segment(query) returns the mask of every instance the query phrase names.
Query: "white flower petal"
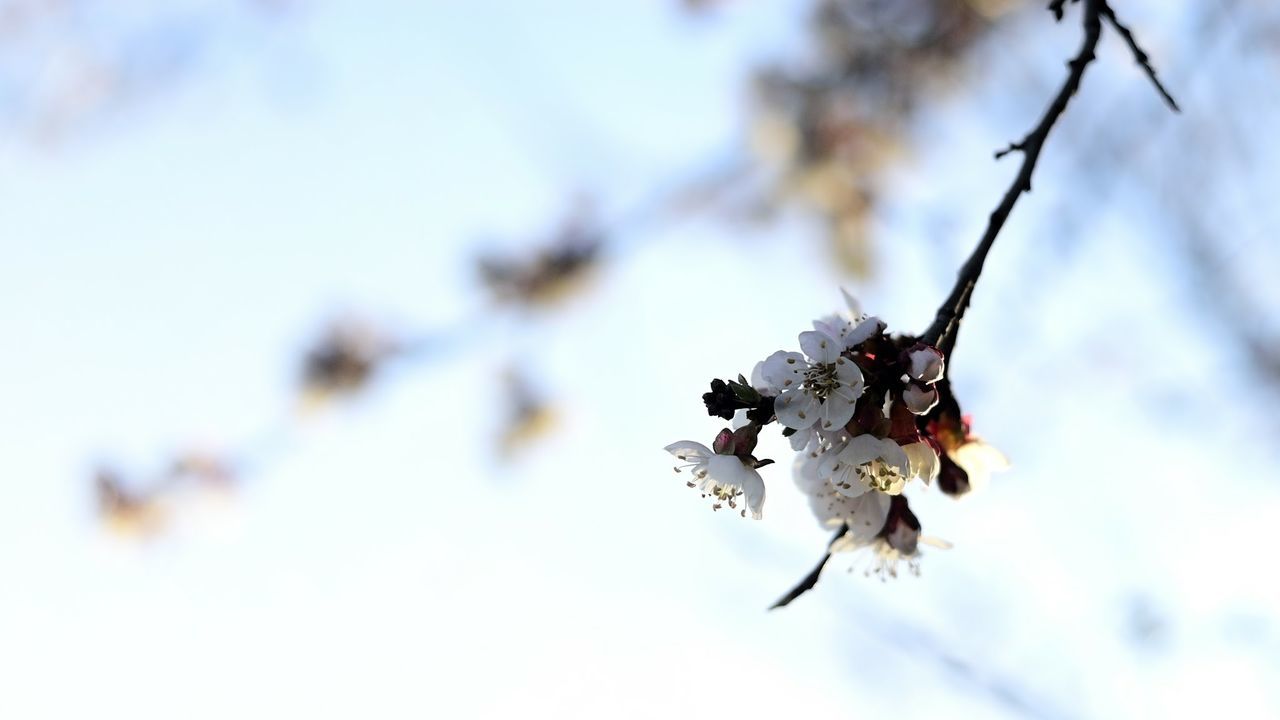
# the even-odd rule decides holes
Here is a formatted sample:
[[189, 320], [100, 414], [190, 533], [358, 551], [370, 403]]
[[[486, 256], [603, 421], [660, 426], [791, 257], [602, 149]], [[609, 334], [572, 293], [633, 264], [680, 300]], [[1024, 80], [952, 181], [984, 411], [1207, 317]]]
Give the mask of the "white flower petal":
[[817, 426], [827, 431], [836, 431], [845, 426], [853, 416], [855, 411], [855, 403], [848, 399], [837, 394], [828, 395], [826, 400], [821, 403], [819, 414], [821, 421]]
[[896, 443], [878, 438], [868, 433], [852, 438], [839, 455], [841, 461], [856, 466], [863, 465], [880, 458], [886, 442], [896, 447]]
[[715, 455], [710, 458], [708, 465], [708, 478], [718, 485], [742, 491], [749, 511], [755, 519], [761, 519], [765, 490], [763, 480], [759, 473], [734, 456]]
[[679, 441], [666, 446], [664, 449], [680, 460], [695, 463], [705, 463], [713, 454], [710, 448], [700, 443], [693, 441]]
[[953, 544], [946, 540], [930, 536], [921, 535], [918, 539], [919, 543], [924, 544], [939, 549], [947, 550], [952, 548]]
[[[797, 352], [777, 351], [764, 360], [760, 366], [760, 378], [766, 385], [769, 392], [782, 392], [800, 387], [805, 373], [809, 366], [803, 355]], [[755, 383], [753, 369], [753, 388]]]
[[814, 363], [833, 364], [843, 350], [843, 343], [822, 332], [814, 331], [806, 331], [799, 334], [799, 343], [806, 356]]
[[910, 466], [910, 474], [921, 479], [927, 486], [937, 477], [940, 470], [940, 461], [932, 446], [925, 442], [917, 442], [907, 445], [902, 448], [908, 458]]
[[803, 388], [799, 388], [789, 391], [785, 391], [776, 398], [774, 408], [778, 421], [784, 425], [799, 430], [803, 430], [813, 425], [819, 418], [819, 401]]
[[851, 536], [855, 542], [867, 543], [873, 540], [883, 528], [892, 502], [890, 496], [879, 492], [867, 492], [856, 498], [847, 499], [844, 504], [848, 511], [844, 519], [850, 531], [846, 535]]
[[852, 400], [857, 400], [864, 392], [864, 380], [862, 372], [856, 363], [845, 358], [839, 358], [836, 362], [836, 377], [840, 384], [838, 391], [844, 394]]
[[886, 464], [898, 469], [903, 476], [908, 476], [910, 473], [910, 462], [906, 453], [896, 442], [887, 439], [882, 442], [882, 446], [880, 457]]
[[845, 288], [841, 287], [840, 290], [846, 304], [850, 317], [857, 321], [862, 317], [862, 312], [860, 302], [850, 293]]
[[836, 315], [829, 315], [812, 322], [814, 330], [825, 334], [836, 340], [842, 341], [854, 329], [854, 325], [846, 318]]
[[749, 380], [751, 387], [757, 391], [766, 394], [776, 394], [779, 390], [766, 380], [765, 381], [764, 372], [765, 360], [757, 362], [753, 367]]
[[952, 460], [964, 470], [968, 476], [970, 492], [980, 491], [989, 484], [991, 473], [1006, 470], [1011, 466], [1006, 456], [997, 449], [977, 438], [970, 438], [970, 440], [961, 445], [950, 453]]
[[751, 470], [753, 478], [742, 487], [748, 511], [753, 519], [758, 520], [762, 518], [762, 510], [765, 497], [765, 486], [763, 480], [757, 471]]
[[787, 438], [793, 450], [797, 452], [805, 452], [816, 449], [820, 440], [820, 436], [816, 427], [812, 427], [801, 430], [797, 430]]
[[867, 493], [871, 490], [863, 481], [858, 471], [858, 466], [843, 463], [838, 465], [835, 471], [828, 480], [837, 494], [846, 498], [855, 498]]
[[818, 468], [821, 456], [816, 453], [801, 453], [796, 455], [793, 465], [793, 478], [798, 488], [803, 494], [812, 495], [827, 489], [828, 484], [825, 478], [819, 473]]
[[844, 338], [845, 347], [851, 349], [861, 344], [867, 340], [883, 331], [887, 325], [877, 317], [869, 317], [859, 322]]
[[844, 525], [843, 513], [838, 506], [838, 497], [831, 492], [829, 488], [824, 488], [819, 492], [808, 496], [810, 508], [816, 518], [823, 527], [834, 529]]
[[819, 454], [817, 470], [821, 477], [830, 478], [842, 467], [849, 466], [849, 463], [844, 462], [841, 458], [840, 447], [834, 447]]

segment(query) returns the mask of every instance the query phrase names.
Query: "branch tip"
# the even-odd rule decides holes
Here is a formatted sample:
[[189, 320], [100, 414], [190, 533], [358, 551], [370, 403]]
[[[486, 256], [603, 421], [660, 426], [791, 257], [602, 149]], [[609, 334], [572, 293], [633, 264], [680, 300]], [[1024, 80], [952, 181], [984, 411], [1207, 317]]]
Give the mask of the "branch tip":
[[1125, 41], [1134, 57], [1135, 61], [1143, 70], [1155, 89], [1169, 108], [1176, 113], [1181, 113], [1180, 107], [1159, 79], [1147, 53], [1140, 46], [1131, 30], [1120, 21], [1108, 2], [1104, 0], [1101, 4], [1101, 14]]

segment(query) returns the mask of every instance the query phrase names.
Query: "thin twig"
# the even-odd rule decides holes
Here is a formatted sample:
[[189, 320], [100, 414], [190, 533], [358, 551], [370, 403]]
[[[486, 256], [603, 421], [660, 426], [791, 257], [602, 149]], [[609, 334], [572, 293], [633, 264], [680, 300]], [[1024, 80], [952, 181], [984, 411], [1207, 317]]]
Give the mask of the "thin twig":
[[[1095, 57], [1095, 50], [1101, 35], [1100, 13], [1105, 4], [1102, 0], [1085, 0], [1083, 19], [1084, 40], [1078, 55], [1067, 64], [1070, 69], [1067, 79], [1049, 106], [1040, 122], [1023, 140], [1011, 144], [1007, 150], [997, 153], [997, 158], [1015, 150], [1023, 153], [1023, 162], [1016, 178], [991, 216], [987, 229], [977, 247], [961, 269], [954, 289], [940, 308], [934, 322], [922, 337], [923, 342], [946, 348], [949, 353], [955, 342], [955, 334], [981, 272], [986, 255], [1021, 194], [1030, 191], [1032, 173], [1048, 135], [1079, 87], [1086, 67]], [[811, 572], [769, 609], [774, 609], [785, 606], [814, 587], [830, 556], [830, 546], [847, 532], [847, 527], [842, 527], [832, 539], [827, 552]], [[1050, 3], [1050, 9], [1059, 15], [1065, 0]]]
[[768, 608], [771, 610], [786, 606], [801, 595], [813, 588], [816, 584], [823, 569], [831, 556], [830, 547], [847, 532], [847, 525], [843, 525], [835, 534], [828, 544], [828, 550], [811, 572], [786, 594]]
[[1056, 21], [1061, 21], [1064, 16], [1064, 8], [1066, 0], [1049, 0], [1048, 8], [1054, 16]]
[[953, 290], [939, 308], [934, 321], [921, 338], [924, 342], [936, 345], [956, 331], [969, 303], [971, 294], [982, 271], [986, 256], [1020, 196], [1025, 192], [1030, 192], [1032, 175], [1044, 144], [1057, 121], [1078, 89], [1088, 64], [1094, 60], [1095, 52], [1101, 33], [1100, 15], [1104, 4], [1101, 0], [1085, 0], [1083, 18], [1084, 39], [1079, 54], [1068, 63], [1069, 70], [1068, 77], [1036, 127], [1023, 139], [996, 155], [1000, 157], [1015, 150], [1022, 153], [1023, 159], [1019, 172], [997, 208], [992, 212], [985, 232], [974, 252], [962, 267]]
[[1158, 78], [1147, 54], [1138, 44], [1136, 39], [1130, 29], [1121, 23], [1109, 3], [1104, 1], [1101, 5], [1102, 16], [1110, 23], [1126, 42], [1134, 56], [1135, 60], [1142, 68], [1159, 94], [1170, 108], [1175, 112], [1180, 112], [1180, 107]]

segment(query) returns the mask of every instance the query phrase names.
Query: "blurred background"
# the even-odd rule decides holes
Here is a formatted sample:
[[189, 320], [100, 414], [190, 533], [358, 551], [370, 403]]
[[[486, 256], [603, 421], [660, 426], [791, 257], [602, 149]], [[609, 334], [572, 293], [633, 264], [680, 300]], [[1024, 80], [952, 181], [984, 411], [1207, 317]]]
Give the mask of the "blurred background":
[[781, 611], [764, 610], [813, 566], [828, 539], [790, 480], [790, 448], [772, 431], [761, 444], [769, 495], [761, 523], [711, 511], [671, 471], [664, 444], [718, 431], [699, 401], [710, 378], [737, 376], [841, 303], [841, 284], [898, 332], [923, 331], [1018, 165], [991, 156], [1036, 123], [1081, 41], [1077, 6], [1057, 25], [1039, 2], [965, 0], [326, 2], [322, 0], [0, 0], [0, 716], [7, 717], [781, 717], [1280, 717], [1280, 581], [1269, 549], [1280, 513], [1275, 409], [1280, 393], [1280, 296], [1275, 285], [1280, 102], [1280, 8], [1262, 0], [1197, 3], [1113, 0], [1184, 110], [1171, 114], [1110, 31], [989, 261], [951, 363], [953, 385], [978, 432], [1014, 462], [985, 490], [957, 500], [917, 487], [911, 501], [927, 532], [956, 546], [925, 557], [921, 577], [866, 578], [856, 557], [836, 557], [815, 590]]

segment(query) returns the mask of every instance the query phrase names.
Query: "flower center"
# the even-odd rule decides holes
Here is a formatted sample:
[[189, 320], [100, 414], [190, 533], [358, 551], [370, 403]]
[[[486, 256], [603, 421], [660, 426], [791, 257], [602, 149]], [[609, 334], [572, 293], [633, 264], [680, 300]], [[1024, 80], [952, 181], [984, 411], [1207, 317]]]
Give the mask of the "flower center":
[[[713, 500], [712, 509], [719, 510], [727, 504], [730, 509], [738, 509], [737, 499], [743, 495], [743, 491], [735, 487], [710, 481], [702, 490], [702, 497], [709, 497]], [[746, 512], [745, 507], [741, 512], [745, 518]], [[688, 483], [689, 487], [696, 487], [694, 483]]]
[[894, 485], [905, 479], [900, 469], [877, 459], [858, 467], [859, 476], [863, 483], [872, 489], [888, 493]]
[[811, 395], [820, 400], [825, 400], [840, 384], [836, 374], [836, 364], [814, 364], [804, 374], [803, 386]]

